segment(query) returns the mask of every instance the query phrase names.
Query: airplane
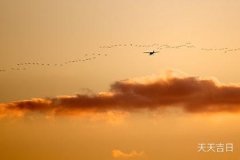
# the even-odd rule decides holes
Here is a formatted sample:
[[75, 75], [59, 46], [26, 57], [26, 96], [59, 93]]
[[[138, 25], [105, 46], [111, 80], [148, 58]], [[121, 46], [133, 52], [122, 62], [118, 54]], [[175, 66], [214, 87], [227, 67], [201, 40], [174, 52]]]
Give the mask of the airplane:
[[153, 51], [155, 50], [148, 52], [143, 52], [145, 53], [149, 53], [147, 54], [152, 55], [159, 52], [157, 51]]

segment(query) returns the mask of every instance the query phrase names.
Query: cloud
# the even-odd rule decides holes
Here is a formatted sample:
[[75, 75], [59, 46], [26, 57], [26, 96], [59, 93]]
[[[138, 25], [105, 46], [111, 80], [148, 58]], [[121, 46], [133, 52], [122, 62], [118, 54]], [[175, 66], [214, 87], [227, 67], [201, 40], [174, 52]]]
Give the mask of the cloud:
[[134, 150], [128, 153], [122, 151], [117, 149], [113, 149], [115, 150], [112, 150], [112, 156], [113, 158], [126, 159], [132, 159], [136, 158], [141, 157], [144, 155], [144, 152], [138, 152]]
[[236, 113], [240, 111], [240, 85], [226, 85], [218, 82], [212, 79], [203, 79], [196, 77], [186, 76], [182, 77], [176, 76], [168, 76], [166, 77], [158, 77], [152, 78], [146, 77], [139, 79], [129, 79], [115, 82], [111, 86], [110, 90], [107, 92], [102, 92], [90, 95], [86, 94], [80, 94], [73, 96], [63, 96], [51, 98], [37, 98], [30, 100], [19, 101], [8, 103], [4, 103], [0, 104], [0, 117], [7, 117], [11, 116], [22, 117], [29, 113], [40, 113], [48, 115], [82, 115], [100, 113], [106, 113], [110, 111], [123, 112], [133, 112], [143, 110], [149, 110], [153, 111], [161, 109], [165, 109], [171, 107], [179, 108], [188, 113], [195, 113], [204, 112], [208, 113], [227, 112]]

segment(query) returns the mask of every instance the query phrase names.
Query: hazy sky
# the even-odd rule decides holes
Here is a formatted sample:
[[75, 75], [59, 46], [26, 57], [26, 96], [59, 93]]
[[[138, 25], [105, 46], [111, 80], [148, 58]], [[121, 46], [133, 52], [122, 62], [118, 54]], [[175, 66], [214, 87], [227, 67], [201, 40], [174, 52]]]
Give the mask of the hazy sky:
[[[234, 0], [130, 0], [100, 0], [34, 0], [0, 0], [0, 68], [8, 71], [0, 72], [0, 115], [5, 112], [5, 108], [1, 106], [13, 101], [29, 100], [33, 98], [41, 98], [61, 96], [71, 96], [81, 93], [88, 95], [95, 93], [98, 97], [99, 92], [105, 93], [111, 89], [111, 85], [122, 80], [138, 77], [157, 76], [164, 73], [168, 70], [175, 70], [185, 73], [189, 76], [218, 79], [222, 85], [231, 85], [230, 90], [226, 87], [213, 86], [216, 97], [211, 101], [206, 102], [228, 111], [227, 105], [234, 105], [233, 111], [238, 110], [239, 104], [239, 85], [240, 80], [239, 67], [240, 50], [225, 53], [219, 50], [209, 51], [201, 50], [205, 48], [224, 48], [235, 49], [240, 48], [239, 38], [240, 34], [240, 1]], [[0, 120], [0, 159], [13, 160], [22, 160], [43, 159], [50, 160], [83, 159], [87, 160], [98, 159], [106, 160], [115, 159], [147, 159], [155, 160], [162, 159], [166, 160], [179, 159], [231, 159], [236, 160], [240, 158], [239, 145], [239, 113], [216, 113], [210, 114], [172, 111], [164, 113], [155, 110], [135, 113], [125, 108], [132, 103], [123, 98], [128, 104], [124, 107], [120, 103], [115, 103], [111, 106], [119, 105], [125, 111], [116, 113], [108, 110], [101, 113], [95, 112], [82, 116], [62, 115], [56, 117], [45, 113], [51, 111], [48, 107], [38, 110], [38, 105], [28, 110], [35, 112], [27, 116], [22, 115], [23, 106], [17, 104], [13, 109], [6, 109], [7, 114], [18, 114], [17, 118], [13, 116]], [[231, 142], [235, 143], [236, 152], [223, 154], [200, 154], [196, 152], [197, 144], [203, 142], [226, 143]], [[102, 54], [95, 59], [82, 63], [72, 63], [68, 65], [53, 67], [28, 65], [26, 70], [22, 71], [10, 70], [19, 63], [36, 62], [47, 64], [59, 64], [68, 61], [82, 58], [93, 53]], [[158, 50], [156, 46], [142, 47], [130, 47], [129, 44], [147, 45], [152, 44], [166, 44], [174, 46], [189, 43], [194, 44], [195, 48], [164, 49], [154, 56], [149, 56], [143, 51]], [[127, 47], [115, 47], [108, 49], [104, 49], [99, 46], [127, 44]], [[179, 99], [180, 102], [189, 105], [191, 97]], [[200, 89], [208, 89], [203, 87], [200, 80]], [[203, 107], [207, 112], [212, 109]], [[178, 100], [178, 96], [173, 96], [174, 100]], [[87, 99], [87, 104], [93, 101]], [[200, 100], [207, 100], [199, 96]], [[176, 105], [175, 101], [169, 105]], [[119, 92], [109, 91], [114, 94]], [[177, 88], [180, 92], [182, 88]], [[31, 102], [35, 106], [35, 101]]]
[[[61, 69], [49, 69], [37, 68], [29, 69], [24, 72], [9, 72], [0, 74], [1, 82], [1, 88], [0, 97], [1, 101], [8, 101], [26, 99], [37, 97], [52, 96], [78, 93], [83, 88], [88, 88], [94, 91], [107, 90], [110, 83], [118, 80], [132, 77], [163, 73], [167, 69], [175, 69], [180, 70], [189, 74], [200, 76], [214, 76], [224, 82], [239, 82], [240, 78], [237, 73], [239, 66], [238, 60], [239, 54], [204, 54], [199, 48], [219, 48], [226, 47], [231, 48], [240, 47], [238, 42], [240, 22], [238, 21], [240, 2], [220, 0], [214, 1], [191, 1], [187, 0], [177, 1], [169, 0], [171, 1], [112, 1], [108, 0], [98, 1], [74, 1], [76, 0], [64, 1], [60, 0], [27, 1], [1, 0], [1, 7], [0, 11], [1, 23], [0, 30], [1, 34], [0, 41], [1, 45], [0, 49], [1, 53], [1, 66], [6, 67], [11, 67], [21, 62], [31, 62], [58, 63], [77, 58], [82, 57], [87, 53], [97, 52], [98, 53], [113, 53], [107, 57], [102, 57], [90, 62], [71, 65]], [[102, 45], [132, 43], [137, 44], [168, 43], [172, 45], [176, 45], [191, 41], [198, 49], [189, 49], [169, 50], [163, 51], [156, 57], [147, 57], [142, 53], [146, 49], [128, 48], [102, 50], [98, 47]], [[147, 49], [156, 49], [151, 47]]]

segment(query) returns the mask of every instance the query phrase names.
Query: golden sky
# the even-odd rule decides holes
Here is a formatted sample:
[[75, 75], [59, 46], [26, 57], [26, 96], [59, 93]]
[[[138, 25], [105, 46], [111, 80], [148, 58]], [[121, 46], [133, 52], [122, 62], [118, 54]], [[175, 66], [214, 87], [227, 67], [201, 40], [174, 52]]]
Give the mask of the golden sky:
[[[231, 159], [236, 160], [240, 158], [239, 145], [240, 78], [239, 71], [240, 45], [239, 41], [240, 33], [240, 1], [232, 0], [137, 0], [103, 0], [99, 1], [95, 0], [0, 0], [0, 123], [0, 159], [7, 160], [54, 160], [81, 159], [88, 160], [99, 159], [103, 160], [124, 159], [163, 160], [188, 159], [205, 160], [216, 159]], [[234, 153], [197, 153], [197, 147], [198, 143], [234, 143]], [[154, 50], [160, 51], [151, 57], [143, 52]]]

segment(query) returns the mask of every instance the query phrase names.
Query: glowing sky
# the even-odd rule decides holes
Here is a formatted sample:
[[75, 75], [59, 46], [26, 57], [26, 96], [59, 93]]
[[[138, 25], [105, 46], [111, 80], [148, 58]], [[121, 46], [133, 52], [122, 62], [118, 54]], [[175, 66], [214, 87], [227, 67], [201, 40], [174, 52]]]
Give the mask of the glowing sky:
[[[0, 70], [15, 67], [17, 63], [34, 62], [57, 64], [83, 57], [87, 54], [98, 53], [102, 55], [97, 58], [83, 63], [73, 63], [59, 67], [41, 67], [30, 65], [23, 71], [9, 70], [0, 74], [0, 159], [7, 160], [22, 160], [43, 159], [50, 160], [83, 159], [87, 160], [98, 159], [106, 160], [117, 159], [146, 159], [150, 160], [197, 159], [231, 159], [236, 160], [240, 158], [239, 145], [239, 84], [240, 80], [239, 67], [240, 51], [225, 53], [219, 50], [205, 51], [201, 48], [240, 48], [239, 38], [240, 34], [240, 1], [232, 0], [149, 0], [100, 0], [34, 0], [0, 0]], [[197, 153], [197, 144], [202, 142], [226, 143], [231, 142], [235, 144], [236, 152], [219, 154], [212, 153], [206, 154]], [[129, 44], [145, 45], [150, 44], [168, 44], [174, 46], [189, 43], [194, 44], [194, 48], [165, 49], [153, 56], [149, 56], [143, 51], [157, 50], [156, 46], [142, 47], [130, 47]], [[166, 76], [165, 72], [172, 69], [187, 74], [180, 78], [163, 80], [155, 77]], [[99, 46], [127, 43], [127, 47], [116, 47], [104, 49]], [[143, 77], [144, 83], [136, 81], [139, 77]], [[156, 84], [148, 81], [152, 76]]]

